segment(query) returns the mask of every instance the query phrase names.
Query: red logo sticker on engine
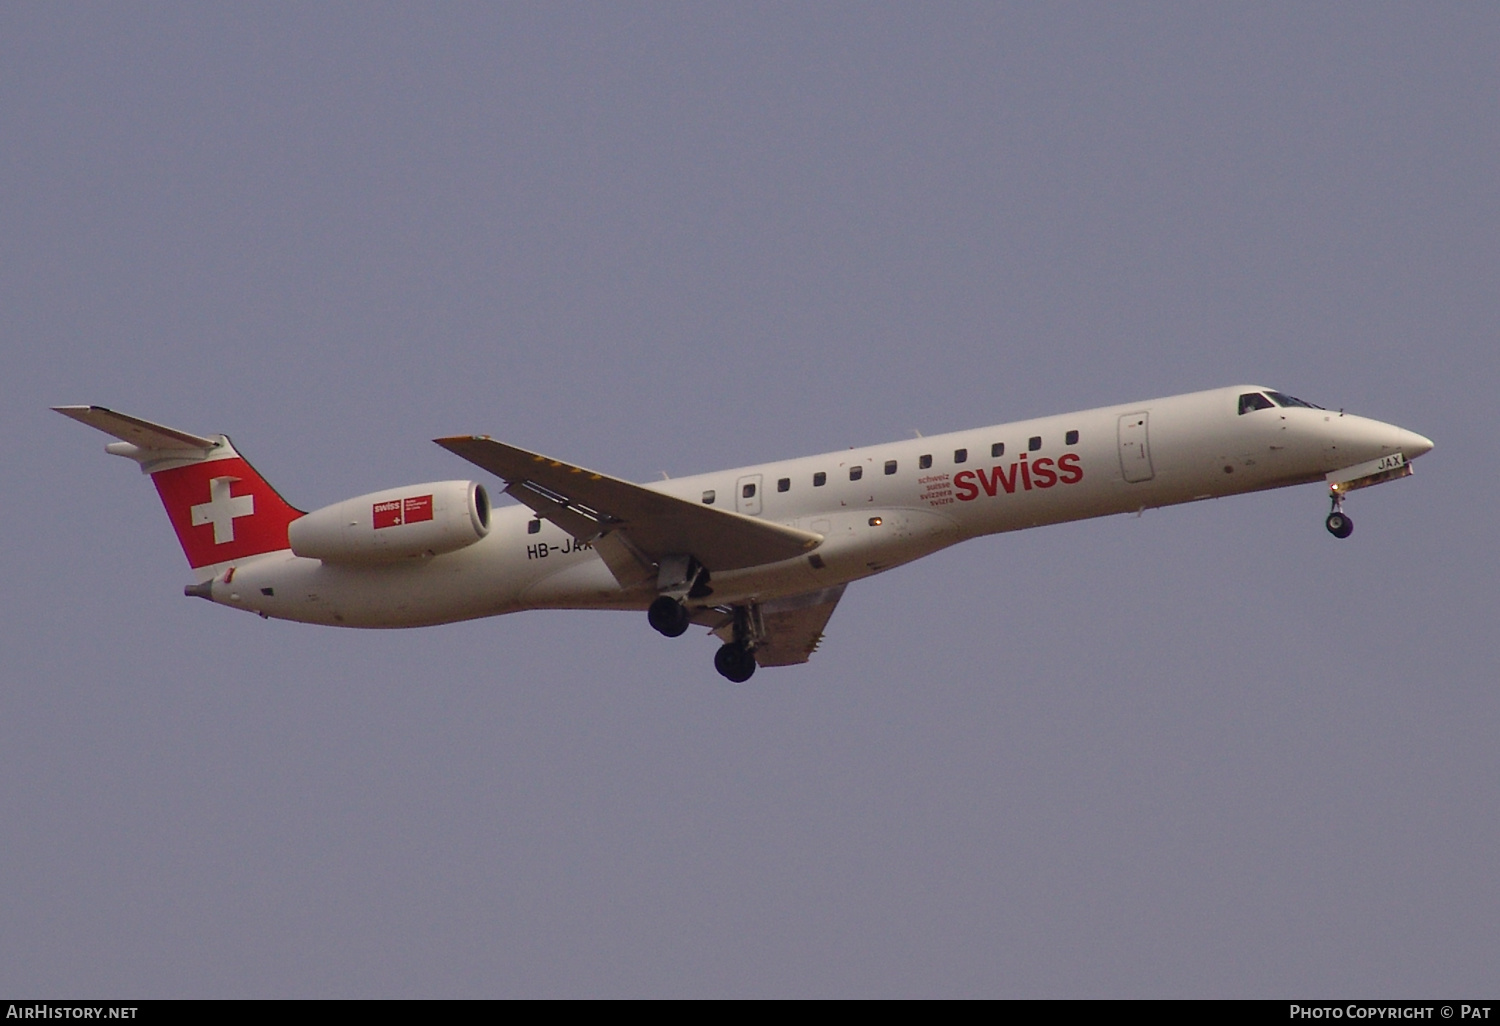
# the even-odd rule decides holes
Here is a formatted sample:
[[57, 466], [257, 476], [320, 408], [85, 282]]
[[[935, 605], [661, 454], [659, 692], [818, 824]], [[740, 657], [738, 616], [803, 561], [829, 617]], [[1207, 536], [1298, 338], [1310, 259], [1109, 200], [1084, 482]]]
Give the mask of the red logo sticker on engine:
[[433, 520], [433, 496], [429, 494], [422, 496], [406, 498], [404, 501], [403, 518], [406, 524]]
[[391, 500], [373, 504], [372, 510], [373, 524], [375, 530], [402, 524], [402, 500]]
[[378, 529], [433, 520], [433, 496], [429, 494], [423, 496], [411, 497], [400, 500], [389, 500], [373, 504], [372, 510], [373, 529]]

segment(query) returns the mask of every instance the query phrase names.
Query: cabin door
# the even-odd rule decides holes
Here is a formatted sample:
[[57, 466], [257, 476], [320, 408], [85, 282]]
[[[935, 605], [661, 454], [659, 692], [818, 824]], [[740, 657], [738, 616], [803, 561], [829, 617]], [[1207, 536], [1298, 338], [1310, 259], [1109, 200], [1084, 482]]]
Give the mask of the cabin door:
[[1124, 480], [1128, 482], [1142, 482], [1151, 480], [1154, 476], [1148, 440], [1149, 414], [1146, 410], [1123, 415], [1119, 418], [1118, 435], [1119, 457]]

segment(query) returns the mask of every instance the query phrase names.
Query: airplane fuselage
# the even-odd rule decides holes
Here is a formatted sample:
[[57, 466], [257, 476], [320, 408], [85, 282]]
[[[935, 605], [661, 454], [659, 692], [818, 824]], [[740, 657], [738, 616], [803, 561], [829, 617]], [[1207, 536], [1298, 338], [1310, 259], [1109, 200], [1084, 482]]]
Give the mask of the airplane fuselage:
[[[1242, 409], [1245, 394], [1279, 395], [1257, 386], [1236, 386], [649, 483], [648, 490], [811, 532], [823, 539], [809, 552], [789, 559], [711, 574], [712, 594], [698, 599], [699, 606], [732, 607], [799, 595], [851, 582], [978, 536], [1323, 480], [1332, 472], [1384, 457], [1411, 460], [1432, 447], [1427, 439], [1389, 424], [1300, 404]], [[321, 624], [377, 628], [421, 626], [531, 609], [645, 609], [658, 594], [653, 584], [623, 587], [594, 547], [522, 506], [494, 509], [488, 534], [458, 551], [386, 562], [338, 563], [297, 556], [289, 550], [254, 556], [215, 575], [206, 598], [271, 617]]]

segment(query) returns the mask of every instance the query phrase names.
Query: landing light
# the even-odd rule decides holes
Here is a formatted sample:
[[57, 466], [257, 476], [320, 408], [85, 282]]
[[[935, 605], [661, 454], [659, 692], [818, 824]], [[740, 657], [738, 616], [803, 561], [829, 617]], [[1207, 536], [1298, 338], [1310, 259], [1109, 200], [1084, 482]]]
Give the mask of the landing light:
[[878, 517], [871, 517], [868, 522], [870, 526], [874, 527], [881, 526], [883, 522], [883, 518], [876, 516]]

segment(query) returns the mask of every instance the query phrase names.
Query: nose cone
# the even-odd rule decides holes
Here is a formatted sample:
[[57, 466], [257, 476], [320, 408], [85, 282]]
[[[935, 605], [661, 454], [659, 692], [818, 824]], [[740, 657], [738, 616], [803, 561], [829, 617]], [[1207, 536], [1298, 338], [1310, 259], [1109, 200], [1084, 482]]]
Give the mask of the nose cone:
[[1401, 430], [1399, 445], [1402, 452], [1408, 460], [1421, 456], [1434, 448], [1434, 443], [1426, 437], [1411, 431]]
[[1400, 452], [1409, 461], [1433, 449], [1434, 443], [1426, 437], [1393, 424], [1349, 415], [1324, 418], [1331, 420], [1332, 434], [1326, 453], [1344, 466], [1348, 466]]

